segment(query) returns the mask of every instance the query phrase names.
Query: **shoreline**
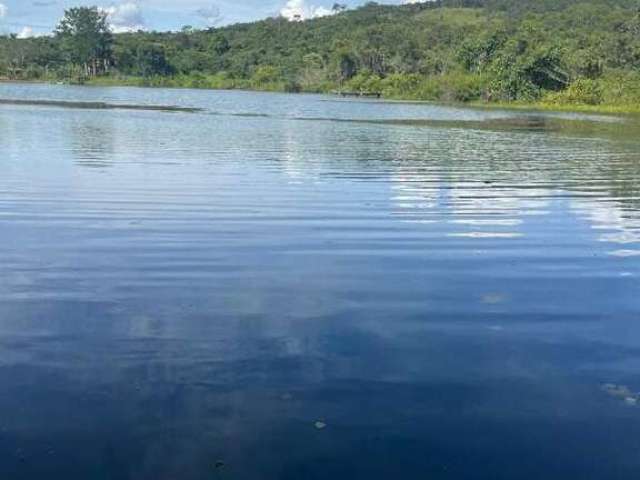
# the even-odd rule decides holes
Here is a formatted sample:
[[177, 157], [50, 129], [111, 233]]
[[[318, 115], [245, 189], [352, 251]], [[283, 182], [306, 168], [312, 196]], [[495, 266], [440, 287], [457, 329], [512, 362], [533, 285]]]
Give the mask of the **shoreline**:
[[345, 99], [336, 94], [325, 92], [310, 91], [288, 92], [277, 89], [265, 88], [204, 88], [190, 86], [170, 85], [141, 85], [142, 76], [129, 79], [119, 79], [115, 81], [111, 78], [106, 81], [99, 79], [90, 80], [84, 83], [77, 83], [66, 80], [53, 81], [28, 79], [24, 80], [0, 78], [0, 84], [26, 84], [65, 85], [91, 87], [120, 87], [150, 89], [200, 90], [290, 94], [295, 95], [322, 95], [345, 101], [351, 101], [355, 100], [382, 103], [413, 104], [418, 105], [422, 104], [449, 107], [496, 110], [500, 109], [539, 112], [592, 113], [592, 114], [611, 115], [640, 116], [640, 104], [627, 106], [604, 104], [595, 105], [579, 104], [558, 105], [541, 102], [488, 102], [484, 101], [450, 102], [435, 100], [421, 100], [417, 99], [381, 96], [378, 100], [364, 96]]

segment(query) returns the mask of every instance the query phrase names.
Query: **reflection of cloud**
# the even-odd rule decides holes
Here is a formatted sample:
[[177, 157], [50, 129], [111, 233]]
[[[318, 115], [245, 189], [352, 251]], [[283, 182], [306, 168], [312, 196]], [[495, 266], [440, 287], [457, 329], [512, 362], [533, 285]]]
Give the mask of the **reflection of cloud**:
[[[477, 214], [494, 215], [500, 216], [507, 214], [519, 216], [544, 213], [549, 204], [548, 199], [549, 191], [542, 189], [528, 188], [528, 184], [519, 185], [512, 187], [489, 186], [475, 182], [473, 183], [454, 183], [450, 191], [450, 202], [454, 216], [473, 216]], [[466, 219], [466, 221], [478, 221], [475, 217]], [[490, 224], [491, 218], [485, 218], [486, 224]]]
[[506, 298], [507, 297], [503, 294], [498, 293], [494, 293], [492, 294], [488, 294], [483, 296], [481, 300], [483, 304], [488, 304], [492, 305], [499, 304], [505, 302]]
[[[392, 176], [392, 192], [391, 201], [395, 207], [394, 216], [401, 218], [408, 223], [419, 223], [426, 224], [439, 222], [438, 214], [443, 192], [443, 184], [439, 170], [424, 172], [417, 172], [414, 166], [409, 165], [405, 166], [399, 165]], [[411, 157], [411, 152], [403, 152], [407, 157]]]
[[463, 233], [451, 233], [447, 235], [450, 237], [469, 238], [488, 239], [492, 238], [497, 239], [503, 239], [518, 238], [523, 236], [523, 233], [509, 232], [465, 232]]
[[393, 200], [395, 207], [399, 210], [396, 214], [413, 223], [422, 222], [433, 223], [435, 218], [452, 225], [471, 228], [470, 231], [451, 232], [447, 236], [463, 238], [499, 238], [506, 239], [523, 237], [523, 233], [510, 230], [522, 225], [524, 216], [545, 214], [549, 205], [550, 192], [545, 189], [522, 188], [518, 186], [505, 187], [493, 187], [477, 182], [454, 182], [450, 184], [440, 183], [437, 176], [431, 175], [418, 176], [401, 173], [393, 177], [395, 182]]
[[614, 250], [616, 251], [611, 251], [609, 254], [613, 256], [622, 257], [631, 257], [640, 256], [640, 250]]
[[523, 222], [521, 217], [525, 216], [545, 214], [549, 205], [548, 199], [550, 195], [547, 189], [529, 188], [527, 183], [520, 185], [506, 187], [481, 184], [476, 183], [455, 183], [450, 190], [449, 199], [452, 217], [451, 224], [479, 228], [481, 229], [476, 231], [453, 233], [449, 236], [457, 237], [478, 238], [500, 238], [505, 239], [522, 237], [523, 233], [517, 232], [500, 230], [506, 227], [519, 227]]
[[465, 225], [474, 226], [519, 226], [524, 222], [520, 219], [501, 219], [493, 218], [491, 219], [455, 219], [450, 221], [451, 224]]
[[592, 228], [599, 231], [607, 231], [598, 236], [598, 241], [609, 243], [628, 246], [638, 244], [638, 248], [627, 248], [614, 250], [610, 252], [611, 255], [621, 257], [640, 256], [640, 218], [634, 217], [624, 210], [620, 204], [606, 199], [594, 198], [583, 198], [574, 200], [572, 204], [573, 209], [580, 215], [587, 218], [591, 224]]
[[[564, 159], [561, 148], [550, 140], [548, 144], [533, 144], [534, 140], [520, 135], [480, 132], [467, 130], [442, 136], [438, 130], [430, 132], [428, 150], [415, 149], [420, 155], [407, 155], [392, 178], [394, 192], [392, 200], [396, 209], [394, 215], [411, 222], [440, 222], [446, 230], [444, 234], [465, 238], [517, 238], [524, 235], [522, 228], [526, 217], [548, 215], [551, 209], [551, 200], [556, 194], [555, 187], [547, 187], [554, 172], [548, 164]], [[407, 158], [418, 158], [419, 163], [407, 162]]]

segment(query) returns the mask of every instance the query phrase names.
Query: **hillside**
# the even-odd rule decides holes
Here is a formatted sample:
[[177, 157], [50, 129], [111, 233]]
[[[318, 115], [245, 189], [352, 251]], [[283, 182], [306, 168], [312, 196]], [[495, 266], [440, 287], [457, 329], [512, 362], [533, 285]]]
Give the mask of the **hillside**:
[[338, 90], [382, 93], [389, 98], [452, 101], [540, 101], [553, 105], [608, 105], [640, 109], [640, 2], [627, 0], [445, 0], [429, 3], [392, 6], [370, 3], [361, 8], [302, 22], [292, 22], [279, 18], [200, 31], [186, 27], [178, 33], [141, 32], [115, 35], [102, 47], [100, 59], [93, 58], [93, 64], [105, 65], [103, 69], [83, 67], [66, 45], [64, 35], [21, 40], [14, 37], [0, 37], [0, 76], [15, 79], [54, 79], [154, 86], [181, 86], [201, 88], [248, 88], [261, 90], [319, 92]]

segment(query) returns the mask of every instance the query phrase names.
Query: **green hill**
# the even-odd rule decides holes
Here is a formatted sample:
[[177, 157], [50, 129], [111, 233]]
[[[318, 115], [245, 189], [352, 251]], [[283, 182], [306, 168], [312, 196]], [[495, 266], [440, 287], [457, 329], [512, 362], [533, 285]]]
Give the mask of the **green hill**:
[[139, 32], [104, 37], [102, 46], [82, 61], [70, 44], [71, 34], [21, 40], [14, 37], [0, 37], [0, 76], [15, 79], [56, 79], [153, 86], [183, 86], [201, 88], [243, 88], [280, 91], [327, 92], [337, 90], [356, 92], [379, 92], [389, 98], [448, 101], [541, 102], [551, 105], [608, 105], [631, 110], [640, 108], [640, 2], [633, 0], [444, 0], [399, 6], [371, 4], [331, 16], [294, 23], [280, 18], [199, 31], [186, 27], [179, 33]]

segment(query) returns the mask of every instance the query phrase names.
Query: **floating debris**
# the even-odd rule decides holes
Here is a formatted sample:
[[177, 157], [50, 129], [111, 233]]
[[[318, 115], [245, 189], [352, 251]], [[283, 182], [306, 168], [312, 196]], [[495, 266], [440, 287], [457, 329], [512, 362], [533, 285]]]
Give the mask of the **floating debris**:
[[637, 406], [640, 402], [640, 392], [634, 392], [628, 387], [624, 385], [620, 385], [609, 383], [602, 385], [602, 390], [610, 396], [624, 401], [624, 403], [630, 406]]
[[289, 401], [293, 399], [293, 395], [289, 393], [285, 393], [280, 396], [281, 400], [285, 401]]
[[217, 461], [216, 461], [214, 465], [215, 469], [221, 469], [225, 467], [226, 463], [220, 460], [219, 460]]
[[316, 429], [320, 430], [325, 429], [327, 425], [324, 422], [320, 421], [316, 421], [314, 425]]

